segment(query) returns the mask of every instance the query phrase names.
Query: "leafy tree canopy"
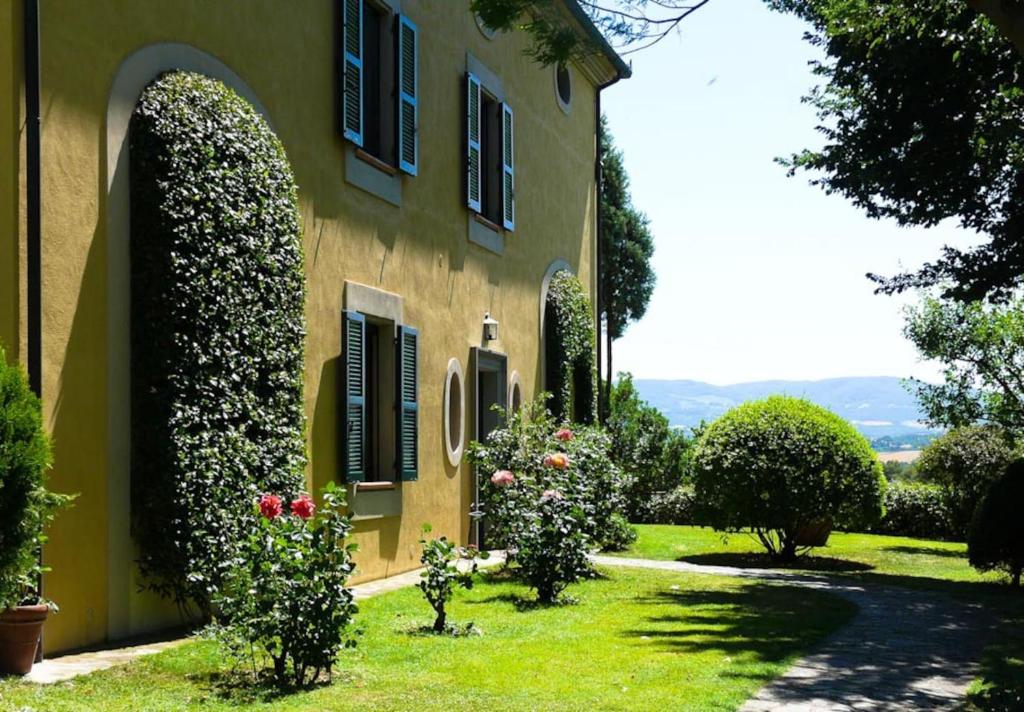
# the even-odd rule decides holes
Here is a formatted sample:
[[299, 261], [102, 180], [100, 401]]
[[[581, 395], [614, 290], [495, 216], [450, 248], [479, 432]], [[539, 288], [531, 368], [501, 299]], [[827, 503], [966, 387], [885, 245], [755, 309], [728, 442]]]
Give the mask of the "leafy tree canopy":
[[904, 334], [917, 348], [923, 358], [936, 361], [943, 366], [943, 383], [932, 384], [913, 379], [910, 383], [930, 423], [937, 426], [958, 427], [981, 422], [995, 424], [1017, 434], [1024, 432], [1024, 297], [1018, 294], [1010, 297], [1006, 303], [973, 302], [969, 303], [926, 295], [919, 306], [907, 307]]
[[887, 294], [942, 283], [946, 294], [960, 299], [1007, 296], [1024, 272], [1024, 242], [1018, 239], [1024, 224], [1024, 92], [1021, 82], [1024, 60], [993, 24], [961, 0], [909, 0], [897, 3], [862, 0], [767, 0], [771, 8], [798, 16], [812, 25], [805, 38], [825, 53], [825, 59], [813, 63], [813, 71], [823, 82], [804, 99], [818, 110], [825, 146], [803, 151], [784, 161], [792, 172], [806, 169], [826, 192], [843, 195], [874, 218], [892, 218], [902, 225], [933, 226], [948, 218], [989, 237], [989, 242], [967, 251], [945, 247], [941, 257], [916, 272], [887, 277], [871, 276]]

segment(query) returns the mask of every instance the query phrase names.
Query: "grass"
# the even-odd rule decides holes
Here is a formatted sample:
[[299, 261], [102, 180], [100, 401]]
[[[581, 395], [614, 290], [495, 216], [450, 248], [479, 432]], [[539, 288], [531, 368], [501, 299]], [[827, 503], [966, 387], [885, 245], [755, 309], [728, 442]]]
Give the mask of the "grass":
[[531, 595], [521, 584], [486, 575], [472, 591], [459, 593], [451, 613], [460, 624], [471, 620], [484, 632], [480, 636], [455, 638], [409, 634], [431, 619], [417, 589], [404, 589], [365, 602], [357, 619], [364, 632], [356, 649], [344, 652], [333, 684], [281, 695], [259, 686], [234, 684], [216, 644], [200, 640], [117, 668], [44, 688], [17, 681], [0, 681], [0, 709], [61, 711], [184, 710], [510, 709], [677, 709], [684, 699], [688, 710], [732, 710], [809, 648], [846, 622], [855, 613], [852, 605], [829, 593], [729, 578], [616, 568], [570, 589], [578, 605], [531, 609], [520, 604]]
[[[897, 585], [945, 593], [962, 601], [983, 603], [999, 620], [999, 630], [983, 653], [980, 676], [970, 688], [965, 709], [975, 711], [1024, 709], [1024, 593], [999, 584], [1006, 578], [994, 573], [981, 574], [969, 566], [965, 544], [899, 537], [835, 532], [831, 536], [827, 546], [815, 550], [792, 566], [792, 570], [856, 577], [867, 583]], [[722, 534], [707, 528], [690, 526], [640, 525], [638, 541], [621, 556], [684, 561], [700, 564], [748, 567], [777, 567], [764, 554], [758, 542], [746, 534], [733, 534], [723, 541]]]
[[[791, 568], [798, 570], [828, 573], [871, 574], [872, 578], [884, 576], [892, 583], [911, 585], [926, 585], [930, 582], [996, 583], [1001, 579], [997, 574], [980, 574], [967, 563], [966, 544], [889, 536], [834, 532], [825, 547], [814, 549], [811, 556], [804, 557]], [[777, 567], [766, 557], [760, 544], [746, 533], [732, 534], [724, 541], [721, 533], [700, 526], [639, 525], [639, 540], [622, 556], [683, 561], [699, 564], [750, 567]]]

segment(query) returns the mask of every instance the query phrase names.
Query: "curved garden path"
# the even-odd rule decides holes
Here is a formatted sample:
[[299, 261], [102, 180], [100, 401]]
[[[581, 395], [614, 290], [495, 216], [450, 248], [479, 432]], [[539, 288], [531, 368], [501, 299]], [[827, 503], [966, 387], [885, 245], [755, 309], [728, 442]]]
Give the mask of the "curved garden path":
[[965, 604], [941, 593], [891, 586], [864, 584], [855, 580], [772, 570], [698, 565], [683, 562], [597, 556], [593, 558], [599, 565], [635, 567], [766, 580], [788, 585], [831, 591], [854, 603], [859, 610], [851, 622], [831, 635], [809, 655], [797, 661], [784, 675], [767, 685], [739, 709], [743, 712], [822, 710], [956, 710], [977, 673], [983, 645], [993, 623], [980, 604]]

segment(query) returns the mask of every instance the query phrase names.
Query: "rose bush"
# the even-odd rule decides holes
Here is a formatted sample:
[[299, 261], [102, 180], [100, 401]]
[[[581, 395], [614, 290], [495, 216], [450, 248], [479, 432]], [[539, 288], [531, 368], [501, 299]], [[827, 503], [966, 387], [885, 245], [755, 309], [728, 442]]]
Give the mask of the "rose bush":
[[565, 588], [592, 572], [588, 554], [592, 542], [585, 529], [586, 517], [579, 503], [573, 501], [556, 489], [543, 490], [533, 507], [523, 513], [524, 519], [518, 533], [516, 561], [525, 580], [536, 590], [538, 601], [545, 604], [556, 602]]
[[621, 540], [621, 528], [612, 518], [625, 513], [624, 476], [609, 456], [610, 440], [601, 429], [594, 427], [570, 428], [556, 427], [544, 405], [546, 396], [542, 394], [539, 398], [508, 417], [505, 426], [492, 431], [485, 443], [470, 443], [469, 459], [480, 471], [493, 473], [489, 479], [481, 483], [481, 506], [489, 547], [516, 548], [515, 543], [524, 520], [523, 513], [534, 510], [537, 499], [545, 489], [555, 489], [578, 505], [583, 519], [582, 529], [595, 545], [603, 547], [610, 535], [617, 541]]
[[[459, 629], [448, 623], [446, 605], [453, 597], [456, 586], [469, 590], [473, 585], [473, 576], [478, 568], [477, 559], [487, 559], [490, 555], [473, 547], [461, 547], [444, 537], [429, 539], [424, 538], [419, 541], [423, 549], [420, 560], [424, 567], [418, 587], [435, 613], [435, 620], [431, 629], [435, 633], [458, 633]], [[469, 570], [459, 570], [458, 561], [469, 561]], [[432, 530], [428, 523], [422, 529], [426, 535]], [[467, 627], [467, 632], [472, 626], [471, 622]]]
[[248, 661], [257, 676], [269, 658], [274, 678], [278, 684], [306, 685], [325, 673], [329, 675], [341, 649], [355, 644], [349, 627], [357, 609], [347, 583], [355, 568], [351, 558], [356, 545], [344, 543], [352, 528], [350, 518], [341, 514], [346, 502], [342, 491], [331, 482], [322, 492], [323, 506], [318, 515], [311, 497], [302, 494], [291, 502], [286, 513], [281, 497], [267, 493], [258, 500], [256, 525], [231, 562], [222, 587], [213, 597], [215, 620], [208, 632], [223, 643], [234, 658]]

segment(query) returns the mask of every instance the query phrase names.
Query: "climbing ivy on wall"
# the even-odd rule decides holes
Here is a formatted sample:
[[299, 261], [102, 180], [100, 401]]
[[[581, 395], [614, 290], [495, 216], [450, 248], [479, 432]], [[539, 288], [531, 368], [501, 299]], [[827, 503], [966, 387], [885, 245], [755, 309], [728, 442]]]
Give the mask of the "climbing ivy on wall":
[[546, 388], [551, 392], [550, 409], [555, 420], [594, 423], [596, 411], [596, 390], [595, 337], [591, 306], [580, 280], [567, 271], [560, 271], [553, 276], [547, 295], [545, 329]]
[[241, 534], [253, 527], [256, 500], [261, 492], [293, 493], [303, 487], [305, 465], [303, 383], [305, 323], [303, 258], [294, 179], [282, 146], [263, 117], [235, 92], [218, 81], [195, 73], [173, 72], [159, 77], [144, 91], [131, 121], [132, 463], [133, 532], [141, 548], [141, 566], [149, 587], [185, 606], [194, 603], [207, 614], [209, 597], [234, 557]]

